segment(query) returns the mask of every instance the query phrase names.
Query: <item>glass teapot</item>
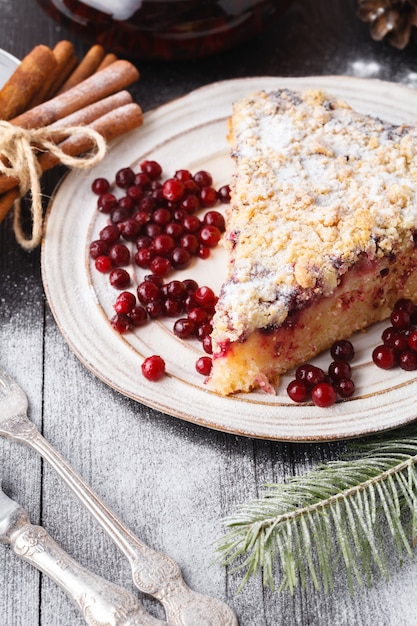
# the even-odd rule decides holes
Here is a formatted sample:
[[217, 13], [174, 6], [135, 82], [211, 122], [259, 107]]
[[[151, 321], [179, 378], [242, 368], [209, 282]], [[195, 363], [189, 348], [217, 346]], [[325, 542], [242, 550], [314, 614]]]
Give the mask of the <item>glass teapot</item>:
[[291, 0], [82, 0], [38, 0], [38, 4], [55, 20], [77, 34], [89, 40], [102, 45], [109, 51], [140, 59], [159, 60], [182, 60], [196, 59], [227, 50], [243, 42], [262, 31], [266, 25], [285, 11]]

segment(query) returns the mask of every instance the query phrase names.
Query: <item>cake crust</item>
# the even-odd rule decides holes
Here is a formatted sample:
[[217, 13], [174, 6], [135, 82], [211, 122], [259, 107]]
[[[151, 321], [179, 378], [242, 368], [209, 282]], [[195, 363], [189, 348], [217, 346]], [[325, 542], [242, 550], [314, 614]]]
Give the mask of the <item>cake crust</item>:
[[[267, 369], [251, 357], [250, 373], [233, 382], [233, 343], [244, 344], [253, 332], [277, 330], [288, 322], [288, 316], [312, 306], [318, 299], [331, 297], [347, 278], [358, 263], [379, 264], [391, 271], [396, 258], [405, 250], [413, 257], [415, 228], [417, 224], [417, 133], [414, 126], [393, 126], [373, 117], [356, 112], [348, 104], [319, 90], [299, 92], [284, 89], [271, 92], [259, 92], [235, 103], [229, 129], [229, 139], [236, 170], [232, 182], [232, 202], [228, 210], [225, 243], [229, 256], [227, 279], [222, 287], [213, 324], [213, 373], [208, 385], [221, 393], [245, 390], [277, 380], [277, 375], [293, 366], [283, 354]], [[369, 315], [346, 328], [347, 335], [388, 315], [391, 295], [379, 299], [373, 307], [378, 314]], [[400, 297], [411, 271], [412, 262], [403, 272], [401, 281], [391, 279], [389, 291]], [[225, 367], [231, 367], [228, 383], [224, 385]]]

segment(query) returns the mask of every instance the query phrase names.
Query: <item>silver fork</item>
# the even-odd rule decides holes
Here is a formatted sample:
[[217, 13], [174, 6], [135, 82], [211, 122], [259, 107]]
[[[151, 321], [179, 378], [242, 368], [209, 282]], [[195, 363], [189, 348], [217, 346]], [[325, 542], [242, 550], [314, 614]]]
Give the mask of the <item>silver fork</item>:
[[27, 416], [28, 405], [27, 396], [21, 388], [4, 370], [0, 369], [0, 435], [25, 444], [39, 453], [57, 472], [127, 558], [131, 566], [133, 581], [139, 590], [159, 600], [165, 609], [168, 623], [173, 626], [238, 626], [237, 618], [230, 608], [220, 600], [195, 592], [187, 586], [177, 563], [171, 558], [147, 546], [132, 533], [93, 492], [90, 488], [61, 455], [46, 440]]

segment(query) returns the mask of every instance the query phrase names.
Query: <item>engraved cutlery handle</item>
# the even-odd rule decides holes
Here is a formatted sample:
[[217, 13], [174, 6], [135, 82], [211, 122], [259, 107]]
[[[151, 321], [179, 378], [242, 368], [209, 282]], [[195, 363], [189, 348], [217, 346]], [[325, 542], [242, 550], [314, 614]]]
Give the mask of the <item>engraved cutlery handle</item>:
[[10, 544], [16, 554], [47, 575], [58, 584], [73, 602], [80, 609], [87, 624], [94, 626], [98, 624], [105, 626], [163, 626], [164, 622], [153, 617], [147, 613], [137, 598], [128, 591], [104, 579], [83, 567], [72, 558], [57, 544], [43, 527], [32, 525], [26, 513], [23, 508], [18, 507], [10, 517], [8, 531], [2, 536], [3, 543]]
[[128, 559], [131, 566], [133, 582], [139, 590], [152, 596], [159, 600], [166, 610], [167, 622], [172, 626], [237, 626], [237, 619], [230, 607], [218, 599], [195, 592], [184, 582], [179, 565], [168, 556], [149, 547], [137, 538], [94, 493], [91, 489], [66, 461], [37, 430], [33, 423], [22, 414], [15, 417], [16, 423], [9, 433], [16, 441], [22, 442], [36, 450], [55, 470]]
[[10, 544], [16, 554], [50, 577], [54, 582], [58, 584], [73, 602], [81, 611], [86, 623], [92, 626], [99, 624], [103, 626], [162, 626], [167, 623], [160, 621], [147, 613], [137, 598], [128, 591], [104, 579], [83, 567], [65, 552], [52, 538], [44, 528], [31, 524], [27, 515], [23, 508], [18, 507], [11, 516], [8, 530], [3, 536], [3, 543]]

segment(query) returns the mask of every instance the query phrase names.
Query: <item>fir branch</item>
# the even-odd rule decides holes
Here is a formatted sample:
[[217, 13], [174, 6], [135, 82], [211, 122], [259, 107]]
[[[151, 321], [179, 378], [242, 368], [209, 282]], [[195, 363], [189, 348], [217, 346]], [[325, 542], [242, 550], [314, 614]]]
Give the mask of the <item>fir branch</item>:
[[352, 593], [356, 585], [371, 584], [376, 571], [388, 579], [388, 567], [386, 559], [387, 528], [401, 560], [404, 554], [412, 556], [416, 538], [417, 523], [417, 429], [415, 426], [390, 437], [383, 436], [361, 445], [351, 445], [347, 457], [321, 465], [304, 476], [292, 477], [287, 483], [266, 485], [262, 497], [239, 506], [235, 513], [223, 520], [227, 531], [217, 543], [219, 557], [225, 565], [236, 564], [233, 571], [244, 571], [240, 590], [251, 577], [261, 570], [264, 585], [275, 589], [275, 578], [280, 578], [279, 589], [288, 588], [292, 594], [299, 583], [304, 587], [310, 578], [315, 588], [329, 592], [334, 585], [333, 574], [336, 562], [344, 567]]

